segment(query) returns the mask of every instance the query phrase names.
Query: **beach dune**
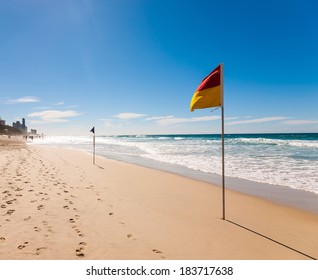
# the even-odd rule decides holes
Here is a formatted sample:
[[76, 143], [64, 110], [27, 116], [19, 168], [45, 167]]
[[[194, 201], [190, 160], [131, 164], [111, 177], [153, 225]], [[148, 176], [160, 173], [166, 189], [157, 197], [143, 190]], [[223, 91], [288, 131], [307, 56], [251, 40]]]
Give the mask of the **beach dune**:
[[75, 150], [31, 145], [12, 141], [0, 141], [0, 259], [51, 259], [55, 260], [72, 259], [88, 259], [92, 260], [105, 259], [115, 260], [140, 259], [181, 259], [305, 259], [318, 258], [318, 215], [301, 210], [290, 208], [257, 198], [232, 191], [226, 191], [226, 221], [222, 220], [221, 188], [211, 184], [194, 180], [174, 174], [98, 157], [94, 166], [92, 162], [92, 156], [85, 152]]

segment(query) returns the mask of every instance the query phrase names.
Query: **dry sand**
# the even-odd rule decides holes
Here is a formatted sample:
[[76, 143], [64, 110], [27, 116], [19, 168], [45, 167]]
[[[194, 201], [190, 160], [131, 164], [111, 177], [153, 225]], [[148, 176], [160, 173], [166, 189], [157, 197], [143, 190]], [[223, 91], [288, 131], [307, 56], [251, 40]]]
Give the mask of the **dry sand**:
[[222, 220], [221, 189], [212, 185], [173, 174], [97, 157], [96, 165], [92, 165], [92, 156], [84, 152], [57, 148], [26, 145], [22, 143], [0, 139], [0, 259], [53, 259], [88, 259], [92, 260], [105, 259], [151, 259], [248, 259], [318, 259], [318, 215], [282, 206], [257, 198], [227, 190], [227, 204], [226, 221]]

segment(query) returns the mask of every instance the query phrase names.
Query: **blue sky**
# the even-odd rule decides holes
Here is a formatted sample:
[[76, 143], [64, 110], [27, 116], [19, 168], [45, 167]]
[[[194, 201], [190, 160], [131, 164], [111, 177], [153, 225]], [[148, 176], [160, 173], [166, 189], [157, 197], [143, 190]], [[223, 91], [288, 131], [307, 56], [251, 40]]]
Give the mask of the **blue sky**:
[[189, 105], [192, 95], [203, 78], [220, 63], [224, 63], [225, 133], [281, 132], [318, 132], [318, 19], [316, 15], [318, 4], [316, 0], [287, 1], [283, 0], [252, 1], [158, 0], [14, 0], [8, 1], [0, 0], [0, 116], [9, 124], [24, 117], [29, 128], [37, 129], [39, 133], [55, 135], [87, 135], [93, 125], [99, 134], [220, 133], [220, 110], [207, 109], [190, 112]]

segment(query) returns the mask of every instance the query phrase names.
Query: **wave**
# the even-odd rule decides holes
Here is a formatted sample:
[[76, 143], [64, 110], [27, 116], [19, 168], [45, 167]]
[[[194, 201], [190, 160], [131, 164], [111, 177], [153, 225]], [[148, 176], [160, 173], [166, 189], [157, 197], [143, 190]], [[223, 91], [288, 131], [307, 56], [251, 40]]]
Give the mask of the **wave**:
[[[226, 170], [227, 176], [235, 177], [265, 183], [287, 186], [294, 188], [313, 191], [318, 193], [318, 140], [280, 139], [261, 137], [253, 137], [249, 138], [244, 135], [244, 137], [227, 137], [225, 146]], [[96, 152], [106, 157], [110, 155], [114, 157], [118, 156], [122, 159], [126, 157], [133, 157], [139, 159], [146, 158], [154, 161], [183, 166], [195, 170], [207, 173], [221, 174], [221, 139], [217, 136], [201, 136], [155, 135], [149, 136], [141, 135], [120, 137], [102, 136], [96, 137]], [[93, 136], [54, 136], [41, 139], [34, 139], [33, 144], [40, 144], [62, 146], [83, 149], [91, 153]]]
[[286, 140], [278, 139], [258, 138], [233, 138], [231, 139], [226, 139], [226, 143], [230, 144], [251, 145], [256, 145], [283, 146], [305, 147], [312, 148], [318, 148], [318, 141], [316, 140], [311, 140], [313, 141], [307, 140]]

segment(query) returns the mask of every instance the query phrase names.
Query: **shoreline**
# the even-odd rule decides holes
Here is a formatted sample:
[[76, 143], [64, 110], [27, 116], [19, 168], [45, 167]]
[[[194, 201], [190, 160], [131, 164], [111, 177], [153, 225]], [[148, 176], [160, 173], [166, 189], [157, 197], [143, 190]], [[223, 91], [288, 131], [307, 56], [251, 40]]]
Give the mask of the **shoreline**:
[[[247, 180], [248, 179], [237, 178], [225, 176], [225, 189], [233, 190], [248, 195], [253, 196], [290, 207], [297, 208], [317, 214], [318, 214], [318, 194], [309, 191], [301, 190], [289, 187]], [[166, 163], [144, 158], [124, 157], [121, 159], [120, 157], [104, 155], [100, 154], [99, 156], [109, 159], [115, 160], [126, 163], [135, 164], [144, 167], [174, 174], [218, 186], [218, 187], [222, 187], [222, 175], [207, 173], [190, 169], [186, 167]]]
[[[318, 194], [312, 192], [293, 188], [286, 186], [277, 185], [247, 180], [248, 179], [237, 178], [226, 176], [225, 179], [225, 186], [226, 190], [233, 190], [248, 195], [263, 199], [286, 206], [303, 210], [310, 212], [314, 214], [318, 214]], [[221, 188], [222, 186], [222, 179], [221, 175], [198, 171], [182, 166], [158, 161], [151, 159], [134, 156], [118, 155], [110, 155], [96, 150], [96, 156], [125, 163], [132, 164], [143, 167], [178, 175], [187, 178], [215, 185]], [[75, 147], [65, 147], [55, 146], [55, 147], [81, 151], [93, 156], [91, 152], [84, 149], [79, 149]], [[42, 145], [40, 146], [53, 147], [49, 145]]]
[[287, 207], [234, 191], [227, 190], [227, 221], [221, 220], [221, 191], [217, 186], [170, 173], [105, 158], [100, 156], [96, 156], [96, 165], [92, 165], [91, 154], [76, 150], [30, 145], [23, 145], [14, 148], [2, 147], [0, 159], [1, 169], [0, 183], [2, 193], [0, 222], [0, 259], [88, 259], [92, 260], [105, 259], [113, 260], [142, 259], [156, 260], [217, 259], [317, 259], [318, 245], [315, 241], [318, 233], [318, 216], [298, 209]]
[[[286, 206], [303, 210], [318, 214], [318, 194], [308, 191], [296, 189], [286, 186], [275, 185], [271, 184], [247, 180], [248, 179], [236, 178], [225, 175], [225, 190], [232, 190], [247, 195], [263, 199]], [[151, 168], [165, 172], [167, 172], [213, 185], [220, 187], [222, 187], [222, 176], [217, 174], [211, 174], [193, 170], [185, 167], [180, 167], [172, 166], [169, 168], [169, 164], [161, 163], [150, 165], [140, 163], [131, 161], [130, 163], [142, 166], [147, 168]], [[168, 167], [165, 167], [166, 164]]]

